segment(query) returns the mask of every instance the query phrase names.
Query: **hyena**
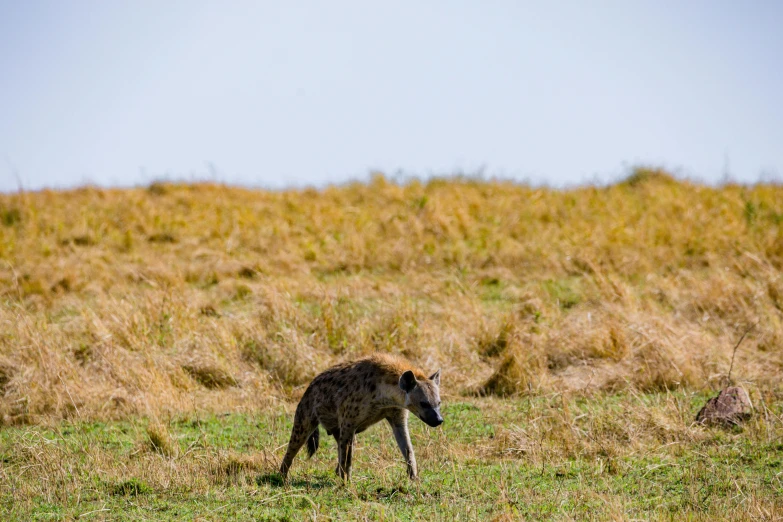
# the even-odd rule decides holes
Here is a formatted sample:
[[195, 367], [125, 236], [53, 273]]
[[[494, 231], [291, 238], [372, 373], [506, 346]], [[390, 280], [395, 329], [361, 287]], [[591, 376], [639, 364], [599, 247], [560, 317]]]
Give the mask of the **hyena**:
[[406, 462], [408, 475], [412, 479], [417, 479], [417, 466], [408, 430], [408, 412], [411, 412], [431, 427], [440, 426], [444, 421], [439, 410], [441, 402], [439, 394], [440, 370], [428, 377], [403, 359], [385, 354], [376, 354], [365, 358], [335, 366], [318, 375], [307, 388], [296, 410], [290, 441], [279, 472], [285, 480], [293, 460], [306, 441], [310, 458], [319, 447], [319, 423], [324, 427], [327, 433], [335, 438], [338, 446], [338, 463], [335, 472], [342, 479], [350, 481], [352, 453], [355, 436], [374, 424], [384, 419], [390, 424], [398, 446]]

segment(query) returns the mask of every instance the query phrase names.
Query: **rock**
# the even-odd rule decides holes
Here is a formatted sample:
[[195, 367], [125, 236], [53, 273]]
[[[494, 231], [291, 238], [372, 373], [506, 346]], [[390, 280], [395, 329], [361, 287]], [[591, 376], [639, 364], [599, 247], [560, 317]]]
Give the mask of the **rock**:
[[709, 400], [701, 410], [697, 414], [696, 421], [702, 424], [728, 426], [736, 425], [747, 420], [751, 417], [753, 411], [753, 407], [747, 391], [740, 387], [732, 386], [724, 389], [715, 397]]

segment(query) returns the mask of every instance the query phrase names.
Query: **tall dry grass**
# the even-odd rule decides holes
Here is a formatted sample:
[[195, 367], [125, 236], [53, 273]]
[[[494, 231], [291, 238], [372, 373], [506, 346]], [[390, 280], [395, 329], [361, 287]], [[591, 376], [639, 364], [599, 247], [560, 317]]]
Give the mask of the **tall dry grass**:
[[675, 180], [663, 172], [640, 170], [623, 182], [603, 188], [588, 187], [562, 191], [464, 179], [395, 184], [378, 175], [369, 183], [323, 189], [271, 192], [212, 185], [155, 184], [146, 188], [116, 190], [86, 189], [0, 195], [0, 419], [7, 424], [74, 418], [117, 418], [139, 414], [154, 417], [193, 409], [250, 411], [297, 397], [310, 378], [331, 363], [376, 350], [400, 352], [428, 369], [443, 368], [447, 394], [511, 394], [553, 391], [712, 389], [722, 385], [735, 341], [749, 324], [759, 322], [738, 351], [734, 378], [779, 394], [783, 357], [783, 187], [772, 185], [708, 187]]

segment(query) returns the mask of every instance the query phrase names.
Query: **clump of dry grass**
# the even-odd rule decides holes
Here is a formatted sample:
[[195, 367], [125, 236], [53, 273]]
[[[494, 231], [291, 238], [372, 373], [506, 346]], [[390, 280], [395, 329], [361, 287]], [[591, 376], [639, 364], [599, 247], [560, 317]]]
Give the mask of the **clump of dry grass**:
[[515, 334], [515, 325], [512, 317], [507, 317], [495, 328], [485, 326], [482, 330], [478, 339], [476, 348], [479, 354], [485, 357], [497, 357], [504, 353], [512, 340], [511, 339]]
[[552, 328], [546, 340], [546, 351], [549, 369], [555, 370], [575, 364], [584, 363], [594, 360], [607, 359], [614, 362], [622, 361], [630, 354], [631, 348], [626, 325], [622, 324], [617, 318], [599, 308], [591, 312], [583, 313], [575, 312], [567, 316]]
[[225, 370], [216, 366], [192, 364], [186, 364], [181, 368], [200, 384], [210, 389], [215, 389], [224, 388], [237, 385], [237, 380]]
[[767, 293], [773, 304], [777, 310], [783, 312], [783, 282], [779, 279], [769, 281], [767, 287]]
[[505, 355], [499, 365], [492, 374], [477, 391], [481, 394], [504, 396], [515, 395], [521, 393], [526, 393], [540, 390], [543, 384], [545, 364], [542, 357], [533, 351], [527, 350], [521, 347], [516, 347]]
[[263, 369], [269, 372], [271, 376], [278, 384], [289, 387], [299, 386], [306, 383], [315, 376], [319, 368], [318, 359], [311, 347], [307, 345], [307, 339], [302, 337], [296, 330], [288, 329], [277, 333], [273, 337], [259, 338], [250, 338], [243, 341], [243, 355], [248, 361], [256, 363]]
[[419, 334], [420, 328], [419, 316], [414, 306], [406, 301], [401, 307], [398, 303], [389, 310], [380, 311], [373, 319], [372, 329], [363, 351], [370, 352], [380, 351], [390, 353], [399, 353], [410, 358], [415, 358], [421, 355]]
[[241, 478], [262, 470], [271, 468], [275, 469], [277, 465], [266, 461], [263, 456], [255, 455], [240, 454], [235, 452], [229, 452], [225, 455], [219, 454], [213, 466], [210, 471], [213, 479], [216, 483], [227, 482], [235, 484], [240, 482]]
[[667, 391], [691, 387], [698, 382], [696, 371], [690, 358], [668, 345], [653, 341], [643, 345], [634, 355], [634, 371], [630, 381], [639, 389], [643, 391]]
[[179, 446], [171, 435], [167, 427], [161, 423], [154, 422], [149, 424], [146, 430], [147, 440], [150, 449], [154, 452], [167, 457], [176, 457], [179, 453]]
[[10, 383], [15, 371], [13, 366], [0, 362], [0, 397], [5, 393], [7, 387]]

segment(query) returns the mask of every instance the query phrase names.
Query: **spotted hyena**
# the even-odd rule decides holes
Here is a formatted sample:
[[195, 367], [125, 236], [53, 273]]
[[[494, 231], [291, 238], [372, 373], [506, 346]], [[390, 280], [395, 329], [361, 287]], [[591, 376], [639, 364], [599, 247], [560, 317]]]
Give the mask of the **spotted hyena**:
[[408, 412], [412, 412], [429, 426], [436, 427], [444, 423], [439, 408], [441, 403], [439, 395], [440, 369], [429, 377], [403, 359], [384, 354], [376, 354], [365, 358], [335, 366], [318, 375], [310, 384], [297, 407], [290, 441], [280, 469], [281, 476], [285, 479], [294, 458], [307, 441], [309, 457], [315, 453], [319, 445], [319, 422], [329, 434], [334, 437], [338, 446], [338, 461], [336, 472], [343, 479], [350, 480], [352, 453], [355, 436], [374, 424], [384, 419], [391, 425], [395, 439], [406, 462], [408, 475], [412, 479], [417, 478], [417, 466], [407, 426]]

